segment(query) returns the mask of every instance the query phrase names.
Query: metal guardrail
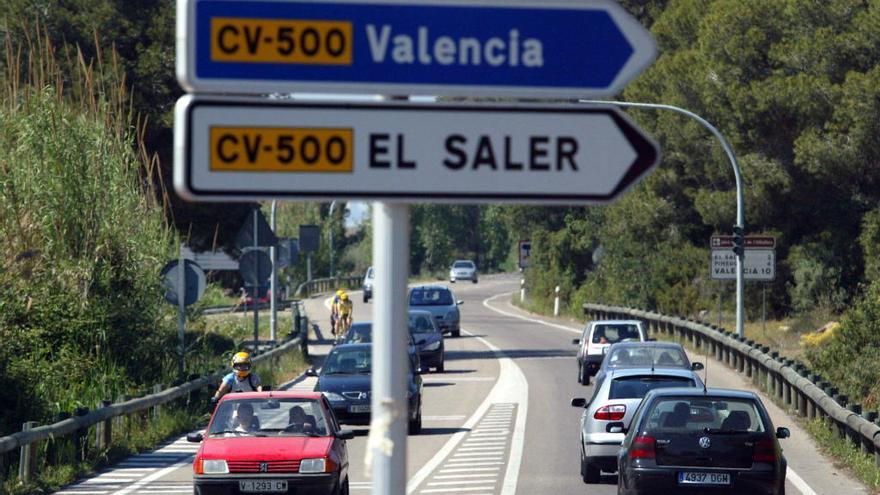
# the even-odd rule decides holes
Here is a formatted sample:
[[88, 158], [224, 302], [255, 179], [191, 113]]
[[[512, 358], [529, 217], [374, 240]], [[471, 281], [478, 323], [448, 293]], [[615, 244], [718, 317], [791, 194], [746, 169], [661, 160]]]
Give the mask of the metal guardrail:
[[[37, 442], [49, 440], [56, 441], [61, 438], [72, 435], [76, 436], [74, 444], [78, 445], [90, 427], [97, 425], [96, 438], [96, 448], [101, 449], [110, 446], [113, 419], [139, 413], [145, 415], [151, 410], [156, 414], [157, 408], [172, 401], [185, 397], [208, 386], [216, 386], [228, 370], [219, 371], [195, 378], [183, 384], [162, 390], [160, 386], [154, 389], [154, 393], [138, 398], [112, 403], [103, 400], [100, 408], [90, 412], [84, 409], [79, 411], [82, 415], [76, 415], [49, 425], [36, 426], [36, 422], [26, 422], [21, 432], [0, 437], [0, 480], [6, 474], [5, 457], [17, 448], [21, 449], [19, 460], [19, 479], [26, 483], [33, 475], [36, 468], [35, 456]], [[276, 359], [295, 349], [301, 349], [307, 356], [307, 334], [309, 326], [308, 317], [303, 314], [301, 302], [296, 301], [291, 305], [292, 321], [291, 337], [280, 345], [264, 353], [255, 356], [252, 361], [257, 364]], [[81, 449], [75, 448], [79, 457], [85, 457], [78, 452]]]
[[296, 290], [295, 295], [301, 295], [305, 298], [315, 294], [330, 292], [340, 288], [359, 288], [362, 282], [364, 276], [349, 276], [347, 277], [340, 277], [316, 279], [302, 283]]
[[[226, 305], [206, 307], [202, 310], [202, 314], [207, 315], [212, 315], [237, 312], [253, 311], [253, 305], [247, 304], [237, 304], [235, 305]], [[286, 309], [291, 305], [297, 303], [297, 301], [279, 301], [277, 306], [280, 311]], [[263, 310], [270, 309], [270, 303], [266, 302], [267, 303], [257, 303], [256, 308], [258, 310]]]
[[873, 454], [876, 465], [880, 467], [880, 421], [876, 412], [863, 414], [861, 405], [850, 402], [847, 396], [839, 393], [838, 389], [800, 362], [780, 357], [778, 352], [770, 352], [769, 347], [741, 337], [720, 327], [674, 316], [630, 308], [595, 304], [584, 304], [583, 309], [586, 315], [596, 319], [609, 319], [632, 318], [646, 322], [653, 333], [664, 333], [689, 345], [698, 352], [707, 353], [749, 378], [752, 383], [799, 416], [812, 419], [818, 418], [824, 421], [840, 439], [848, 439], [852, 446], [867, 454]]

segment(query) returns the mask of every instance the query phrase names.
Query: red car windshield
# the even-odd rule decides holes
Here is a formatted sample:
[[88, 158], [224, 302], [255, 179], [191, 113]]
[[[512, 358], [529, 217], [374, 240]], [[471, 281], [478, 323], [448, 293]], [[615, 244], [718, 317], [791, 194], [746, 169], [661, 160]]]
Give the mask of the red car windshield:
[[209, 430], [209, 436], [304, 436], [328, 436], [327, 421], [317, 400], [313, 399], [289, 399], [261, 398], [259, 399], [227, 400], [222, 402], [215, 412]]

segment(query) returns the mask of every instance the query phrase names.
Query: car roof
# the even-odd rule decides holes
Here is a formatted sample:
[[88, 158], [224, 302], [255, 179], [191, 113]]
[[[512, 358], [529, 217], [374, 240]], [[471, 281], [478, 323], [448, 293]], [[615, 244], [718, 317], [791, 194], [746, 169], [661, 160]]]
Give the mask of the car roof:
[[709, 388], [705, 391], [701, 388], [680, 388], [670, 388], [654, 389], [649, 392], [654, 397], [692, 397], [726, 399], [752, 399], [760, 401], [759, 397], [753, 392], [744, 390], [740, 390], [716, 388]]
[[[611, 350], [614, 350], [630, 348], [650, 348], [654, 347], [659, 348], [665, 348], [683, 350], [683, 346], [681, 344], [669, 342], [646, 341], [644, 342], [620, 342], [612, 344]], [[608, 352], [612, 352], [610, 349]]]
[[590, 322], [592, 325], [601, 324], [642, 324], [641, 320], [594, 320]]
[[371, 348], [371, 343], [347, 343], [345, 344], [339, 344], [334, 347], [331, 351], [332, 352], [348, 350], [366, 350]]
[[688, 369], [656, 366], [653, 370], [649, 367], [638, 367], [614, 368], [608, 371], [609, 378], [614, 379], [633, 376], [648, 376], [652, 375], [661, 376], [672, 376], [688, 378], [692, 378], [696, 375], [692, 370]]
[[270, 398], [281, 399], [311, 399], [316, 400], [321, 398], [322, 394], [319, 392], [282, 391], [281, 391], [267, 391], [263, 392], [243, 392], [225, 395], [221, 398], [221, 402], [223, 401], [245, 399], [266, 399]]
[[441, 285], [422, 285], [411, 288], [410, 291], [417, 290], [450, 290], [447, 286]]

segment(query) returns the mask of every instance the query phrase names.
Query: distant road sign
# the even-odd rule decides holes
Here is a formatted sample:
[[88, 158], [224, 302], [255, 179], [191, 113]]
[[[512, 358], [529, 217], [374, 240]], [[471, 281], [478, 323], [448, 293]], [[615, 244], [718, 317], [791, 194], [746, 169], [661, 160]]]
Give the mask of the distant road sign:
[[410, 0], [300, 0], [177, 0], [177, 78], [188, 92], [265, 94], [283, 92], [456, 95], [461, 96], [490, 95], [520, 97], [592, 98], [615, 95], [654, 60], [658, 50], [649, 32], [613, 0], [432, 0], [415, 2]]
[[523, 269], [529, 266], [530, 260], [531, 242], [527, 240], [523, 240], [519, 242], [519, 268]]
[[[390, 103], [289, 103], [258, 99], [202, 99], [185, 95], [178, 103], [175, 126], [175, 187], [180, 195], [191, 200], [232, 201], [274, 198], [328, 199], [351, 198], [420, 202], [443, 201], [469, 202], [584, 203], [608, 203], [637, 182], [655, 166], [659, 157], [659, 147], [616, 108], [579, 105], [486, 105]], [[303, 252], [305, 240], [300, 238]]]
[[[198, 264], [191, 260], [185, 260], [186, 274], [185, 272], [184, 305], [191, 305], [198, 301], [204, 293], [206, 286], [206, 280], [205, 273]], [[159, 274], [162, 276], [165, 289], [164, 298], [169, 304], [178, 305], [178, 295], [180, 292], [178, 269], [179, 269], [179, 260], [172, 260], [165, 265]]]
[[299, 225], [299, 250], [305, 253], [318, 252], [320, 245], [320, 227], [316, 225]]
[[261, 211], [257, 211], [256, 218], [257, 226], [256, 231], [257, 237], [255, 245], [254, 236], [254, 214], [251, 210], [246, 215], [242, 226], [237, 233], [235, 239], [236, 246], [240, 249], [251, 248], [255, 246], [262, 247], [270, 247], [278, 244], [278, 239], [272, 230]]
[[296, 238], [283, 238], [279, 240], [277, 262], [278, 268], [283, 268], [295, 265], [299, 262], [299, 240]]
[[271, 260], [268, 254], [262, 250], [258, 249], [250, 249], [242, 254], [239, 260], [239, 269], [246, 286], [254, 287], [263, 285], [270, 277], [272, 273], [272, 265]]
[[[746, 249], [744, 254], [743, 271], [745, 280], [764, 281], [774, 281], [776, 276], [775, 249]], [[710, 267], [712, 279], [721, 280], [736, 280], [736, 255], [728, 248], [716, 248], [711, 250], [711, 262]]]
[[[746, 249], [772, 249], [776, 247], [776, 238], [772, 236], [746, 236], [744, 245]], [[734, 248], [733, 236], [721, 235], [713, 235], [710, 239], [710, 245], [712, 249], [723, 248]]]

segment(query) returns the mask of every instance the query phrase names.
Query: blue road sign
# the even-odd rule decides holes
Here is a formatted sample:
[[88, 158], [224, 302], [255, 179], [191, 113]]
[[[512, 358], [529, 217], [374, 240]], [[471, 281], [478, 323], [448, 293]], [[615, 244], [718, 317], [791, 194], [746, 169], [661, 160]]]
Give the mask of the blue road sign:
[[613, 95], [651, 63], [657, 54], [652, 36], [613, 0], [520, 0], [504, 2], [485, 0], [290, 1], [286, 0], [178, 0], [178, 80], [188, 91], [257, 94], [276, 92], [351, 93], [590, 98]]

